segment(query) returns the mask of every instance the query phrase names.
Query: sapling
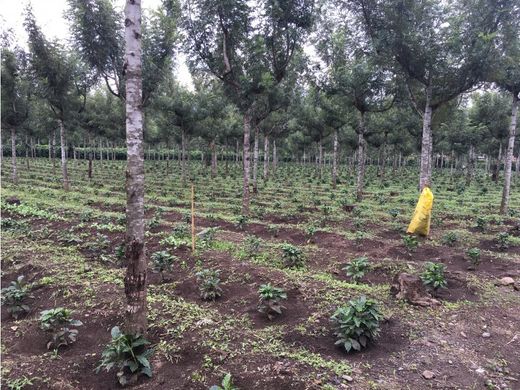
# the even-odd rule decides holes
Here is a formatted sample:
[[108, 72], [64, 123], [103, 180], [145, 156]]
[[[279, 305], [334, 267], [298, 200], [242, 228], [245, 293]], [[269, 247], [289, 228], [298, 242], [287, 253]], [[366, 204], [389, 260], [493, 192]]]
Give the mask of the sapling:
[[474, 248], [469, 249], [466, 251], [466, 255], [467, 255], [470, 261], [470, 266], [467, 268], [471, 269], [475, 269], [480, 263], [480, 260], [481, 252], [479, 248], [474, 247]]
[[275, 287], [270, 284], [264, 284], [260, 286], [258, 291], [260, 298], [258, 310], [262, 313], [265, 313], [271, 321], [276, 315], [282, 315], [282, 309], [286, 309], [281, 303], [281, 301], [287, 299], [287, 295], [285, 291], [281, 288]]
[[356, 283], [363, 278], [363, 277], [370, 268], [369, 261], [367, 257], [359, 257], [354, 259], [346, 266], [342, 269], [347, 272], [346, 273], [352, 280], [355, 284]]
[[201, 298], [205, 300], [214, 300], [222, 295], [222, 290], [220, 286], [220, 270], [203, 269], [203, 270], [196, 273], [197, 278], [199, 283], [199, 287]]
[[164, 281], [164, 272], [166, 271], [171, 272], [173, 263], [175, 259], [175, 257], [166, 251], [159, 251], [152, 254], [151, 257], [153, 268], [155, 271], [160, 273], [161, 277], [161, 281]]
[[286, 243], [281, 245], [282, 253], [282, 258], [286, 267], [291, 268], [299, 268], [303, 267], [305, 262], [305, 258], [302, 250], [296, 246]]
[[434, 296], [440, 288], [447, 288], [447, 283], [444, 272], [445, 268], [444, 264], [440, 263], [427, 262], [425, 265], [425, 269], [420, 277], [423, 282], [423, 284], [432, 289], [433, 289]]
[[11, 282], [9, 286], [1, 290], [1, 301], [2, 305], [6, 306], [8, 312], [14, 319], [18, 319], [22, 315], [26, 314], [30, 312], [30, 307], [26, 303], [26, 299], [31, 297], [29, 294], [29, 288], [27, 284], [23, 275], [19, 275], [16, 280]]
[[69, 329], [72, 327], [77, 327], [83, 325], [81, 321], [75, 320], [71, 317], [71, 311], [65, 308], [59, 307], [52, 309], [42, 311], [40, 317], [40, 328], [51, 334], [51, 336], [47, 344], [47, 349], [58, 349], [62, 346], [67, 346], [76, 342], [78, 333], [78, 329]]

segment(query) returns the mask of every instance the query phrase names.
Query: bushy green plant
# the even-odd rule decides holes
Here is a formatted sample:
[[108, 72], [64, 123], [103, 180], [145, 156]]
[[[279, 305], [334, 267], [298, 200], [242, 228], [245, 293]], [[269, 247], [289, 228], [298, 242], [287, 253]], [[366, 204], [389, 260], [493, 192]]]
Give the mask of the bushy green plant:
[[175, 237], [176, 238], [182, 238], [189, 237], [190, 235], [189, 227], [187, 224], [183, 223], [175, 223], [172, 228], [172, 231], [171, 236]]
[[270, 233], [274, 238], [278, 237], [280, 229], [278, 225], [274, 224], [269, 224], [267, 228]]
[[78, 333], [78, 329], [71, 329], [71, 327], [77, 327], [83, 325], [81, 321], [72, 319], [71, 314], [72, 312], [65, 308], [60, 307], [52, 309], [46, 310], [40, 313], [40, 328], [45, 331], [50, 333], [51, 337], [47, 343], [47, 349], [58, 349], [62, 346], [67, 346], [76, 342]]
[[281, 245], [282, 253], [282, 259], [286, 267], [293, 268], [300, 268], [304, 266], [305, 262], [305, 257], [302, 250], [296, 246], [286, 243]]
[[419, 244], [416, 236], [407, 234], [402, 236], [403, 243], [408, 251], [411, 252], [415, 251]]
[[243, 230], [244, 230], [248, 222], [248, 217], [245, 215], [239, 215], [236, 219], [235, 224], [238, 229]]
[[269, 283], [261, 285], [258, 291], [260, 299], [258, 310], [262, 313], [266, 314], [270, 321], [277, 315], [282, 315], [282, 309], [286, 309], [281, 303], [281, 301], [287, 299], [287, 295], [283, 288], [275, 287]]
[[230, 373], [226, 373], [221, 383], [221, 385], [215, 385], [211, 386], [209, 390], [237, 390], [239, 389], [235, 386], [234, 386], [232, 382], [232, 378]]
[[475, 268], [480, 264], [481, 256], [481, 252], [479, 248], [474, 247], [474, 248], [469, 249], [466, 251], [466, 255], [467, 255], [470, 261], [470, 269], [474, 269]]
[[142, 374], [152, 378], [152, 369], [149, 359], [155, 350], [146, 347], [151, 343], [141, 335], [124, 334], [117, 326], [112, 328], [111, 333], [112, 340], [106, 347], [102, 353], [100, 363], [96, 369], [97, 372], [104, 368], [107, 372], [115, 367], [118, 369], [117, 376], [119, 383], [124, 386], [133, 382]]
[[442, 238], [442, 243], [448, 246], [454, 246], [455, 244], [458, 240], [458, 235], [454, 232], [447, 232]]
[[248, 257], [253, 258], [258, 255], [260, 248], [261, 242], [259, 238], [253, 235], [249, 235], [245, 238], [244, 243], [244, 250]]
[[356, 283], [363, 278], [363, 277], [370, 268], [369, 261], [367, 257], [359, 257], [354, 259], [346, 266], [343, 269], [350, 278]]
[[353, 350], [359, 351], [367, 346], [369, 342], [373, 341], [378, 337], [380, 330], [380, 322], [383, 317], [378, 305], [374, 300], [362, 296], [356, 299], [350, 301], [345, 306], [339, 307], [331, 318], [335, 326], [335, 334], [337, 338], [336, 345], [342, 345], [348, 353]]
[[475, 227], [476, 228], [481, 231], [485, 231], [486, 228], [488, 223], [487, 219], [481, 216], [478, 216], [475, 221], [476, 224]]
[[197, 279], [199, 283], [199, 288], [200, 294], [202, 299], [207, 300], [214, 300], [222, 295], [222, 290], [220, 286], [220, 270], [204, 269], [196, 273]]
[[510, 241], [511, 241], [509, 233], [505, 232], [501, 232], [497, 234], [496, 239], [497, 243], [497, 247], [500, 251], [504, 251], [508, 249], [510, 245]]
[[29, 293], [29, 289], [23, 275], [19, 275], [17, 279], [11, 282], [9, 286], [1, 290], [2, 305], [5, 305], [9, 314], [15, 319], [17, 319], [22, 315], [26, 314], [30, 312], [30, 307], [25, 303], [26, 299], [30, 297]]
[[389, 215], [394, 219], [399, 215], [399, 210], [394, 208], [388, 211]]
[[152, 254], [151, 257], [153, 269], [157, 272], [159, 272], [161, 276], [161, 280], [164, 280], [164, 275], [162, 274], [166, 271], [171, 272], [173, 263], [174, 263], [175, 257], [166, 251], [157, 251]]
[[424, 285], [430, 288], [436, 293], [438, 289], [447, 287], [447, 281], [444, 273], [445, 269], [445, 265], [441, 263], [427, 262], [424, 270], [420, 277]]
[[202, 248], [210, 248], [215, 239], [216, 234], [219, 228], [217, 227], [209, 227], [202, 230], [202, 231], [197, 234], [198, 240]]

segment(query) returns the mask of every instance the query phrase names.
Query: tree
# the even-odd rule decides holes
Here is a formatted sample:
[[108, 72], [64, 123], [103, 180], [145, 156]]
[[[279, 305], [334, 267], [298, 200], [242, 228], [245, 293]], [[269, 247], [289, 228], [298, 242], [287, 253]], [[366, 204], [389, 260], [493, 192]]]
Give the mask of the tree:
[[65, 123], [74, 113], [82, 111], [85, 105], [87, 93], [94, 80], [89, 72], [73, 54], [57, 42], [48, 41], [35, 21], [32, 11], [29, 7], [26, 11], [25, 25], [29, 38], [29, 46], [31, 53], [31, 67], [37, 79], [37, 90], [41, 97], [46, 100], [54, 117], [60, 127], [61, 161], [63, 186], [65, 190], [69, 190], [69, 182], [67, 168], [67, 148]]
[[352, 0], [356, 10], [363, 20], [367, 31], [379, 53], [383, 53], [397, 62], [406, 76], [411, 101], [423, 119], [419, 189], [431, 184], [433, 139], [431, 125], [433, 112], [444, 104], [471, 88], [483, 78], [490, 61], [490, 50], [494, 35], [508, 3], [515, 2], [507, 0], [497, 1], [485, 0], [456, 1], [448, 3], [425, 0]]
[[32, 86], [31, 78], [29, 73], [27, 55], [22, 49], [18, 48], [10, 49], [3, 43], [1, 51], [1, 121], [3, 129], [10, 129], [11, 137], [12, 171], [12, 181], [16, 185], [18, 181], [16, 154], [16, 136], [17, 128], [21, 127], [28, 119]]
[[142, 57], [141, 4], [140, 0], [127, 0], [125, 8], [125, 68], [126, 92], [125, 96], [126, 106], [126, 132], [127, 154], [126, 185], [127, 200], [126, 215], [126, 247], [125, 254], [127, 262], [127, 269], [124, 282], [127, 301], [125, 323], [125, 329], [127, 333], [132, 335], [145, 334], [147, 330], [147, 262], [144, 237], [144, 167], [143, 124], [144, 118], [142, 104]]
[[261, 96], [283, 80], [295, 53], [312, 23], [313, 0], [282, 2], [266, 0], [254, 5], [244, 0], [225, 2], [214, 0], [186, 0], [184, 5], [189, 47], [192, 57], [191, 66], [209, 72], [222, 81], [226, 93], [238, 107], [243, 116], [243, 187], [242, 214], [249, 214], [250, 139], [250, 135], [255, 104]]

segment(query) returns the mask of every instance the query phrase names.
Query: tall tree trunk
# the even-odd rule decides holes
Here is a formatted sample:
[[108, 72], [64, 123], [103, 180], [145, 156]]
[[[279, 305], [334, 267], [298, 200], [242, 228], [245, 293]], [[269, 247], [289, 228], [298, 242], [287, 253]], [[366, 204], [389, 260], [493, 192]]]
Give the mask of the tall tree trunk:
[[255, 127], [254, 151], [253, 164], [253, 191], [255, 194], [258, 192], [257, 179], [258, 166], [259, 150], [259, 131], [258, 127]]
[[127, 154], [126, 187], [127, 199], [126, 216], [127, 224], [125, 242], [126, 240], [126, 253], [127, 269], [124, 282], [127, 301], [125, 321], [125, 331], [130, 334], [145, 334], [148, 328], [146, 299], [147, 291], [147, 262], [145, 250], [144, 231], [144, 159], [143, 136], [142, 82], [141, 41], [141, 2], [137, 0], [127, 0], [125, 8], [125, 33], [126, 97], [126, 132]]
[[322, 179], [323, 175], [323, 164], [324, 166], [323, 157], [323, 146], [321, 136], [318, 144], [319, 154], [319, 164], [318, 162], [319, 176], [320, 180]]
[[278, 162], [277, 149], [276, 145], [276, 141], [277, 140], [273, 139], [273, 167], [272, 172], [273, 170], [273, 175], [277, 174], [276, 173], [277, 166]]
[[13, 126], [13, 128], [11, 128], [11, 146], [12, 166], [12, 180], [15, 185], [18, 184], [17, 166], [16, 151], [16, 130]]
[[426, 89], [426, 101], [423, 119], [422, 141], [421, 148], [421, 155], [420, 178], [419, 185], [421, 192], [425, 186], [431, 186], [432, 155], [432, 133], [431, 129], [432, 111], [431, 101], [432, 87], [428, 86]]
[[359, 121], [358, 142], [358, 146], [357, 153], [358, 157], [357, 174], [356, 195], [356, 199], [360, 202], [363, 198], [364, 175], [365, 173], [365, 142], [364, 135], [365, 131], [364, 112], [361, 112]]
[[249, 111], [244, 114], [244, 125], [243, 129], [244, 133], [243, 144], [243, 188], [242, 211], [243, 215], [249, 215], [249, 187], [250, 165], [250, 138], [251, 116]]
[[516, 128], [518, 109], [518, 92], [514, 90], [513, 95], [512, 102], [511, 121], [509, 129], [508, 146], [506, 151], [505, 164], [505, 171], [504, 184], [501, 205], [500, 210], [501, 214], [507, 214], [510, 196], [512, 162], [514, 145], [516, 132]]
[[263, 171], [263, 179], [267, 181], [269, 174], [269, 139], [268, 134], [264, 135], [264, 152]]
[[336, 189], [337, 185], [337, 170], [338, 160], [337, 162], [338, 156], [338, 133], [337, 129], [334, 129], [333, 142], [333, 161], [332, 174], [332, 178], [333, 188]]
[[211, 142], [210, 146], [211, 150], [211, 177], [214, 178], [216, 177], [217, 173], [217, 161], [216, 142], [214, 138]]
[[186, 136], [184, 130], [182, 130], [181, 133], [181, 177], [182, 181], [185, 181], [186, 177]]
[[498, 155], [496, 159], [496, 161], [493, 167], [492, 180], [496, 183], [498, 183], [498, 178], [499, 180], [501, 166], [502, 154], [502, 144], [501, 141], [499, 144], [499, 148]]
[[62, 175], [63, 187], [65, 191], [68, 191], [70, 187], [69, 183], [67, 167], [67, 150], [65, 130], [63, 120], [59, 119], [58, 121], [60, 129], [60, 135], [61, 157], [61, 163]]
[[52, 152], [53, 170], [53, 174], [55, 177], [56, 173], [56, 129], [53, 129], [52, 148]]
[[471, 183], [474, 177], [475, 173], [475, 157], [476, 159], [474, 145], [470, 144], [469, 150], [468, 153], [468, 164], [467, 169], [466, 184], [468, 187]]

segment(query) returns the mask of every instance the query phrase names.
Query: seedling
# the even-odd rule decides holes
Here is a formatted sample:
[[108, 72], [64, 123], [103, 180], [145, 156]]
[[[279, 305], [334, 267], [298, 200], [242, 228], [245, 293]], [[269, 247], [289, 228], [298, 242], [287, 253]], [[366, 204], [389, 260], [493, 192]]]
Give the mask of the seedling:
[[23, 275], [19, 275], [16, 280], [11, 282], [9, 286], [1, 290], [2, 299], [1, 303], [6, 306], [9, 314], [15, 319], [17, 319], [21, 316], [30, 312], [30, 307], [25, 303], [26, 299], [30, 297], [29, 293], [29, 289]]
[[427, 262], [425, 265], [425, 270], [420, 276], [423, 282], [423, 284], [432, 289], [433, 289], [434, 295], [437, 293], [438, 289], [447, 287], [447, 282], [444, 274], [445, 268], [444, 264], [440, 263]]
[[474, 248], [469, 249], [466, 251], [466, 255], [467, 255], [470, 261], [470, 265], [469, 269], [474, 269], [480, 264], [481, 256], [481, 252], [479, 248], [474, 247]]
[[166, 271], [171, 272], [173, 263], [175, 259], [175, 257], [166, 251], [160, 251], [153, 253], [151, 257], [153, 268], [156, 272], [159, 272], [161, 276], [161, 281], [164, 281], [164, 272]]
[[140, 375], [145, 375], [152, 378], [152, 369], [148, 358], [153, 354], [154, 350], [146, 347], [151, 343], [141, 335], [124, 334], [117, 326], [112, 328], [111, 333], [112, 340], [106, 347], [102, 354], [102, 358], [96, 370], [97, 373], [102, 369], [109, 371], [115, 367], [118, 369], [117, 376], [119, 383], [123, 386], [135, 382]]
[[70, 327], [77, 327], [83, 325], [81, 321], [72, 319], [70, 310], [61, 307], [42, 311], [40, 317], [40, 328], [50, 333], [51, 337], [47, 343], [47, 349], [58, 349], [62, 346], [67, 346], [76, 342], [78, 333], [78, 329], [70, 329]]
[[199, 283], [199, 287], [201, 298], [205, 300], [214, 300], [222, 295], [222, 290], [220, 286], [220, 270], [203, 269], [203, 270], [196, 273], [197, 278]]
[[287, 299], [287, 295], [285, 291], [281, 288], [275, 287], [270, 284], [264, 284], [260, 286], [259, 291], [260, 301], [258, 309], [261, 313], [265, 313], [271, 321], [276, 315], [282, 315], [282, 309], [286, 309], [281, 303], [281, 301]]
[[344, 306], [337, 309], [331, 319], [335, 326], [335, 333], [337, 340], [335, 344], [343, 346], [347, 352], [354, 350], [359, 351], [377, 338], [380, 331], [380, 321], [384, 318], [377, 304], [374, 300], [362, 296], [356, 299], [351, 300]]
[[506, 232], [499, 232], [496, 238], [497, 242], [497, 247], [500, 251], [504, 251], [508, 249], [510, 245], [510, 235]]
[[354, 259], [346, 266], [342, 269], [347, 272], [346, 273], [352, 280], [355, 284], [356, 283], [363, 278], [363, 277], [368, 271], [370, 267], [369, 265], [369, 261], [367, 257], [360, 257]]
[[233, 385], [232, 380], [231, 373], [226, 373], [222, 381], [220, 387], [219, 385], [215, 385], [211, 386], [209, 390], [238, 390], [238, 388], [237, 387]]
[[286, 243], [281, 245], [282, 253], [282, 258], [286, 267], [291, 268], [299, 268], [303, 267], [305, 262], [305, 258], [303, 253], [301, 249], [291, 244]]
[[415, 251], [419, 244], [416, 236], [414, 235], [403, 235], [402, 237], [403, 243], [408, 251], [411, 252]]

